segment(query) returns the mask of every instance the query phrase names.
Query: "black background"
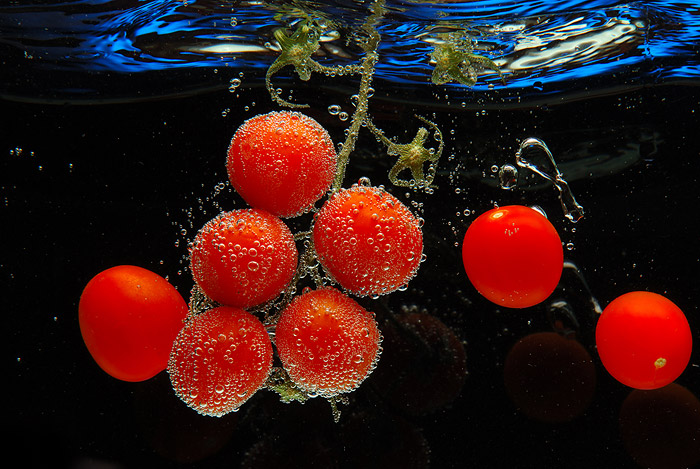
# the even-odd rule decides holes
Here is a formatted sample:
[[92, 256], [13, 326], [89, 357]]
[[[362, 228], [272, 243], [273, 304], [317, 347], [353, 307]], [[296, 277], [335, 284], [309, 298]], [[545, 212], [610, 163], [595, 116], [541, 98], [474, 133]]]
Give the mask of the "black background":
[[[225, 151], [232, 134], [244, 119], [276, 108], [254, 80], [246, 80], [235, 95], [224, 89], [228, 78], [202, 72], [202, 84], [224, 84], [217, 90], [159, 99], [116, 99], [111, 102], [30, 102], [27, 95], [0, 100], [0, 214], [3, 251], [0, 269], [6, 343], [8, 431], [14, 454], [22, 455], [24, 467], [270, 467], [274, 464], [305, 467], [637, 467], [622, 441], [618, 419], [621, 404], [630, 391], [607, 375], [596, 356], [593, 337], [595, 321], [588, 296], [578, 280], [566, 272], [555, 295], [568, 301], [580, 322], [577, 337], [590, 354], [597, 372], [596, 394], [584, 414], [569, 422], [553, 424], [527, 418], [510, 400], [503, 385], [503, 364], [510, 347], [526, 334], [552, 330], [546, 315], [547, 304], [523, 310], [501, 310], [481, 298], [468, 282], [461, 263], [461, 239], [470, 220], [494, 205], [514, 203], [543, 206], [565, 243], [574, 243], [564, 256], [578, 266], [603, 307], [621, 293], [639, 289], [663, 293], [687, 314], [696, 344], [689, 367], [676, 383], [700, 393], [699, 359], [700, 237], [697, 227], [699, 155], [698, 132], [699, 88], [680, 84], [617, 91], [608, 95], [591, 90], [563, 99], [555, 96], [500, 109], [495, 105], [447, 106], [428, 94], [410, 106], [386, 84], [378, 83], [370, 107], [377, 125], [403, 142], [412, 139], [420, 123], [412, 117], [415, 112], [437, 120], [448, 143], [432, 195], [387, 187], [425, 217], [426, 260], [408, 289], [378, 300], [360, 299], [385, 328], [411, 310], [435, 316], [462, 342], [466, 355], [467, 376], [431, 375], [432, 364], [451, 361], [439, 342], [411, 361], [389, 360], [393, 352], [388, 341], [376, 372], [351, 396], [338, 424], [333, 423], [329, 405], [321, 399], [282, 405], [274, 393], [262, 390], [236, 413], [220, 419], [201, 417], [174, 397], [166, 372], [143, 383], [121, 383], [99, 370], [81, 340], [76, 310], [82, 288], [93, 275], [115, 264], [136, 264], [167, 276], [187, 299], [192, 282], [186, 267], [186, 240], [219, 210], [245, 206], [228, 188], [212, 200], [215, 185], [226, 181]], [[531, 135], [544, 139], [556, 157], [576, 167], [576, 148], [589, 148], [592, 154], [613, 154], [611, 166], [593, 168], [590, 176], [568, 181], [587, 214], [575, 227], [564, 219], [554, 189], [546, 185], [506, 192], [495, 187], [491, 165], [513, 162], [519, 140]], [[365, 130], [351, 159], [345, 186], [366, 175], [375, 184], [387, 184], [391, 160]], [[327, 106], [336, 103], [351, 111], [344, 92], [325, 89], [324, 94], [300, 85], [297, 100], [309, 99], [313, 107], [307, 112], [325, 125], [337, 143], [347, 124], [328, 114]], [[384, 391], [386, 380], [400, 380], [415, 372], [416, 379], [435, 380], [423, 392], [424, 410]], [[458, 397], [430, 406], [437, 390], [463, 381]], [[309, 228], [310, 216], [289, 222], [295, 231]], [[636, 158], [624, 164], [618, 151], [630, 145]], [[136, 96], [144, 77], [105, 77], [131, 81]], [[700, 438], [698, 409], [687, 432]]]

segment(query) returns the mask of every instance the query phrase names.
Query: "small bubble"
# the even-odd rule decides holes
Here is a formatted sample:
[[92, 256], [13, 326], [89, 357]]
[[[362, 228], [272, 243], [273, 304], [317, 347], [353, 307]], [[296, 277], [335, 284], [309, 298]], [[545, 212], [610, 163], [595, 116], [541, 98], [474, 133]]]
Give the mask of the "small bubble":
[[510, 164], [506, 164], [501, 167], [498, 172], [499, 184], [501, 188], [506, 190], [510, 190], [516, 187], [518, 175], [518, 171], [516, 167]]

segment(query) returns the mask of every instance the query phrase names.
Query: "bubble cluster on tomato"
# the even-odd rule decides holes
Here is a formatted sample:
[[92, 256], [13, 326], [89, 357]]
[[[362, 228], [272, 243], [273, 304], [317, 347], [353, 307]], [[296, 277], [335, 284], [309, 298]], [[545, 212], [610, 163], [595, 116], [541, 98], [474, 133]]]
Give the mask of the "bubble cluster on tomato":
[[262, 386], [269, 374], [272, 366], [273, 351], [270, 339], [264, 326], [255, 316], [241, 309], [223, 306], [209, 310], [190, 319], [178, 335], [173, 345], [168, 364], [168, 370], [173, 388], [178, 397], [202, 415], [221, 416], [236, 410]]
[[415, 275], [421, 261], [423, 251], [422, 222], [399, 200], [381, 188], [357, 184], [332, 195], [315, 217], [312, 237], [319, 260], [325, 271], [329, 274], [347, 291], [360, 296], [370, 295], [375, 296], [392, 292], [406, 285]]
[[263, 210], [253, 209], [240, 209], [223, 213], [206, 223], [197, 234], [190, 250], [191, 268], [194, 279], [204, 292], [212, 299], [222, 304], [244, 308], [255, 306], [270, 300], [279, 295], [292, 278], [296, 269], [298, 258], [297, 250], [291, 231], [280, 219]]
[[230, 183], [251, 207], [263, 209], [281, 217], [292, 217], [309, 210], [317, 200], [321, 198], [328, 189], [335, 175], [337, 164], [337, 157], [333, 143], [328, 133], [317, 121], [299, 112], [279, 111], [256, 116], [244, 122], [235, 133], [228, 150], [227, 167]]
[[381, 334], [373, 315], [348, 296], [332, 287], [309, 291], [295, 298], [282, 312], [276, 327], [275, 337], [278, 354], [286, 371], [297, 386], [306, 392], [330, 397], [351, 391], [358, 387], [375, 367], [380, 353]]

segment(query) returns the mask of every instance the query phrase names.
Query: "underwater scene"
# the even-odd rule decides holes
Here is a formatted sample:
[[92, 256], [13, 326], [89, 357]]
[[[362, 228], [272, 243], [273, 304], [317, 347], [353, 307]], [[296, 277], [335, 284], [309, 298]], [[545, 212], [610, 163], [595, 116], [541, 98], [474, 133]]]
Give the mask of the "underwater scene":
[[691, 468], [700, 466], [700, 234], [696, 214], [700, 176], [700, 1], [411, 1], [7, 0], [0, 5], [0, 218], [4, 248], [0, 268], [9, 377], [8, 443], [25, 468], [154, 468]]

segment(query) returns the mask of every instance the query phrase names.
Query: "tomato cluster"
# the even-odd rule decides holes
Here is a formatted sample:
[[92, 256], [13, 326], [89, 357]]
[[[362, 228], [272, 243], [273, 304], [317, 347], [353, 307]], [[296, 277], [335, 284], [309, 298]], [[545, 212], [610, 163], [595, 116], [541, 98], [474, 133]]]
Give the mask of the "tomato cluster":
[[[220, 416], [237, 409], [259, 389], [264, 386], [272, 370], [274, 349], [268, 330], [274, 331], [276, 351], [291, 385], [308, 396], [320, 395], [329, 398], [355, 390], [377, 365], [382, 337], [373, 315], [340, 290], [318, 284], [315, 290], [307, 288], [301, 295], [275, 303], [282, 292], [292, 293], [307, 264], [301, 262], [293, 234], [282, 219], [307, 213], [328, 190], [336, 172], [337, 158], [330, 136], [315, 120], [296, 112], [273, 112], [247, 120], [235, 133], [228, 150], [227, 169], [231, 184], [252, 208], [222, 212], [199, 230], [190, 246], [190, 268], [197, 287], [214, 306], [202, 312], [197, 305], [188, 314], [187, 305], [176, 290], [156, 274], [136, 267], [120, 267], [101, 273], [88, 284], [81, 299], [80, 320], [86, 344], [98, 364], [115, 377], [130, 380], [147, 379], [167, 367], [174, 391], [191, 408], [204, 415]], [[423, 252], [421, 223], [406, 206], [381, 188], [359, 185], [333, 193], [315, 216], [306, 243], [306, 259], [316, 256], [328, 276], [347, 292], [362, 296], [386, 294], [406, 285], [418, 269]], [[265, 310], [280, 308], [279, 315], [267, 314], [265, 324], [247, 309]]]

